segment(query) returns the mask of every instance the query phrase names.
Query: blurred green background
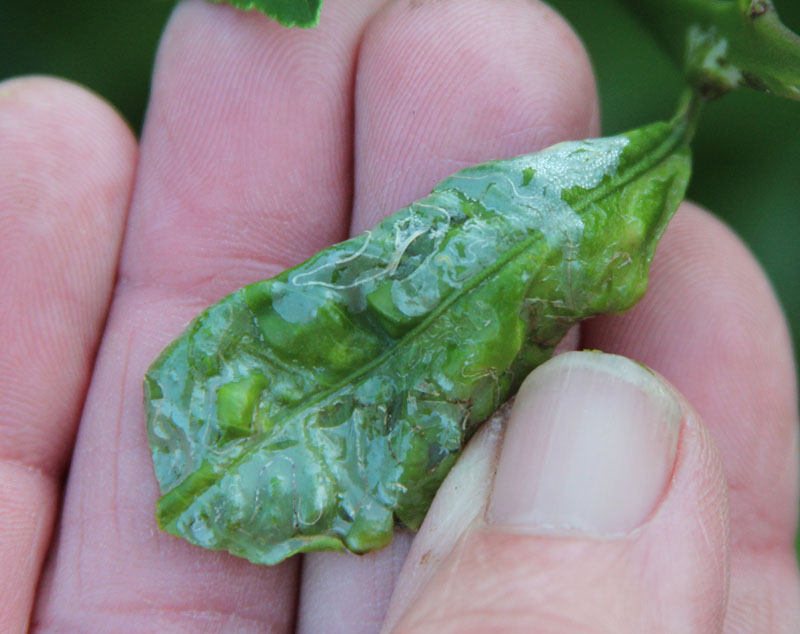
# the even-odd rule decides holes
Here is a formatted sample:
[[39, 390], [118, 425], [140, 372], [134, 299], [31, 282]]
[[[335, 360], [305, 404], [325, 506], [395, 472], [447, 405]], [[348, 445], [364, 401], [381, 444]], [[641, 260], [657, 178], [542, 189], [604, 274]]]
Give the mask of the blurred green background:
[[[689, 196], [716, 213], [739, 233], [766, 269], [791, 323], [797, 359], [800, 339], [800, 129], [800, 103], [782, 100], [750, 90], [741, 90], [707, 107], [694, 144], [695, 168]], [[0, 23], [0, 79], [27, 73], [56, 74], [86, 85], [115, 105], [136, 131], [140, 127], [148, 95], [150, 73], [159, 36], [174, 3], [169, 0], [146, 0], [134, 3], [99, 0], [39, 0], [35, 3], [7, 2]], [[602, 106], [604, 133], [613, 133], [670, 115], [682, 86], [680, 74], [637, 23], [613, 0], [556, 0], [550, 3], [572, 23], [586, 44], [596, 70]], [[800, 33], [800, 3], [795, 0], [773, 0], [785, 24]]]

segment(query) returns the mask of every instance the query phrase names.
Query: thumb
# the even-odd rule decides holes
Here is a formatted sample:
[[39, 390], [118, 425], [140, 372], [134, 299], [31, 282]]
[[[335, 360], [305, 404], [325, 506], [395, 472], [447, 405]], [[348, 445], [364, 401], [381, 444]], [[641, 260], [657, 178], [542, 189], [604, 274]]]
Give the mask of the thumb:
[[572, 352], [557, 357], [534, 371], [523, 383], [510, 414], [504, 439], [498, 422], [491, 422], [474, 438], [440, 490], [399, 577], [383, 631], [404, 633], [579, 632], [711, 633], [721, 630], [727, 591], [727, 494], [721, 466], [709, 435], [696, 414], [669, 384], [644, 367], [623, 357], [591, 352]]

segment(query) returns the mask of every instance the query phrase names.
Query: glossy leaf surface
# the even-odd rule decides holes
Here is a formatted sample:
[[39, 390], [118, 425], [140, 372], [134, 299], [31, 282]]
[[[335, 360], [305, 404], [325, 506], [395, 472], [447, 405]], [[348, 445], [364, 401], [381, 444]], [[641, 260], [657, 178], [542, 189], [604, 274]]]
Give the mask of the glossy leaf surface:
[[276, 20], [286, 27], [312, 27], [317, 25], [323, 0], [211, 0], [212, 2], [229, 4], [237, 8], [247, 10], [257, 10]]
[[389, 217], [371, 231], [327, 249], [274, 278], [245, 287], [202, 312], [151, 366], [145, 380], [148, 437], [162, 494], [157, 511], [161, 528], [206, 548], [226, 550], [255, 562], [273, 564], [297, 552], [348, 549], [358, 554], [387, 545], [396, 520], [414, 529], [422, 522], [433, 495], [475, 428], [515, 391], [527, 373], [551, 356], [555, 346], [576, 321], [596, 314], [628, 310], [646, 291], [648, 267], [657, 242], [684, 193], [690, 170], [684, 124], [659, 123], [616, 137], [559, 144], [539, 153], [474, 166], [445, 179], [427, 196]]

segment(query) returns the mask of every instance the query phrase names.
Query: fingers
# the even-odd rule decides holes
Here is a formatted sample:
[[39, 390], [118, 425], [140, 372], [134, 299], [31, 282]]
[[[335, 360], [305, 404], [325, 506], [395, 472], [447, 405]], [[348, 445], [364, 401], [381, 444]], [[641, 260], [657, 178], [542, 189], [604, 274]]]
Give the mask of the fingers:
[[[363, 231], [416, 198], [425, 195], [442, 177], [476, 162], [530, 152], [564, 139], [590, 136], [597, 132], [597, 99], [590, 65], [581, 44], [566, 24], [546, 5], [520, 1], [497, 3], [484, 0], [469, 0], [458, 3], [391, 3], [370, 23], [360, 50], [356, 92], [356, 188], [352, 232]], [[361, 559], [340, 554], [308, 555], [305, 559], [300, 607], [300, 631], [316, 632], [324, 622], [327, 632], [375, 632], [392, 590], [398, 556], [397, 549], [377, 552]]]
[[69, 462], [74, 435], [111, 294], [126, 211], [131, 192], [136, 158], [135, 139], [123, 121], [107, 104], [81, 88], [52, 78], [24, 78], [0, 83], [0, 296], [0, 385], [0, 436], [0, 613], [5, 631], [25, 631], [44, 555], [48, 549], [58, 505], [62, 479]]
[[652, 267], [650, 291], [638, 306], [623, 317], [605, 317], [585, 324], [583, 346], [624, 354], [651, 366], [675, 384], [702, 415], [718, 447], [730, 491], [732, 549], [730, 618], [740, 625], [728, 625], [729, 631], [791, 631], [792, 623], [800, 622], [796, 561], [793, 546], [798, 510], [798, 430], [796, 386], [791, 347], [785, 321], [772, 291], [758, 264], [732, 232], [704, 211], [686, 204], [667, 230]]
[[304, 32], [286, 30], [255, 12], [238, 12], [228, 7], [193, 1], [177, 7], [160, 46], [142, 146], [142, 153], [117, 290], [83, 420], [71, 472], [58, 546], [51, 560], [37, 612], [37, 623], [66, 631], [289, 631], [293, 626], [296, 585], [296, 561], [276, 568], [258, 567], [224, 553], [207, 552], [157, 530], [154, 514], [158, 492], [145, 433], [142, 393], [142, 375], [161, 349], [209, 302], [246, 283], [262, 279], [343, 235], [350, 199], [351, 87], [356, 48], [370, 2], [328, 1], [321, 29]]
[[384, 631], [403, 632], [655, 632], [705, 633], [719, 631], [724, 617], [727, 577], [727, 502], [724, 478], [711, 438], [694, 411], [669, 385], [643, 367], [622, 357], [588, 352], [563, 354], [534, 371], [523, 384], [512, 410], [504, 438], [490, 427], [477, 437], [440, 490], [403, 569]]

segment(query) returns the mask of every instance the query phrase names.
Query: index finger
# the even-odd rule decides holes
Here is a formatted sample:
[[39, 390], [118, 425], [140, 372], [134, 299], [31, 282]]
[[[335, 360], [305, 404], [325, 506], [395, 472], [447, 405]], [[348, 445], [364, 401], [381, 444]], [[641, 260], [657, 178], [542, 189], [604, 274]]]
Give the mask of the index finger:
[[373, 2], [327, 1], [326, 14], [318, 31], [288, 31], [261, 15], [195, 1], [179, 5], [169, 23], [158, 54], [152, 94], [142, 140], [140, 162], [116, 292], [80, 429], [62, 516], [60, 539], [49, 564], [37, 612], [39, 622], [70, 631], [264, 631], [291, 630], [294, 614], [297, 562], [274, 568], [257, 567], [227, 554], [204, 551], [157, 530], [154, 514], [158, 492], [146, 439], [141, 380], [149, 363], [203, 306], [246, 283], [265, 278], [346, 234], [351, 184], [352, 76], [358, 41]]

